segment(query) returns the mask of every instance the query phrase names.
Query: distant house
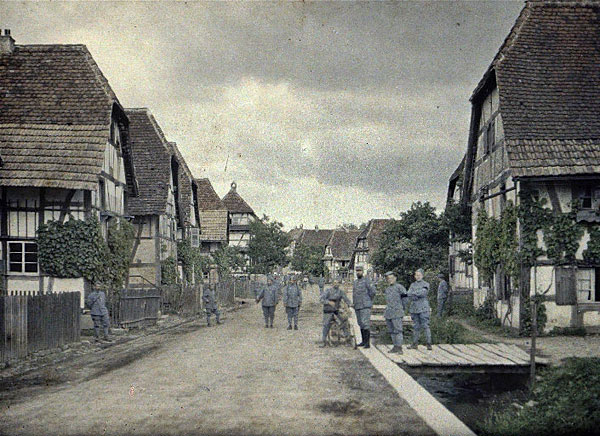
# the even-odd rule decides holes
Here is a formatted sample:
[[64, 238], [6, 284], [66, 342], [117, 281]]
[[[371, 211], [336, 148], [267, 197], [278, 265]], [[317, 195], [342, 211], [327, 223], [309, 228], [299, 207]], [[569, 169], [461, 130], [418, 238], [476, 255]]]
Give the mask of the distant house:
[[122, 219], [126, 214], [127, 199], [134, 199], [138, 193], [129, 137], [129, 119], [108, 82], [84, 45], [16, 45], [8, 30], [0, 38], [0, 152], [2, 159], [0, 170], [0, 260], [1, 287], [5, 290], [50, 291], [89, 291], [89, 283], [82, 278], [62, 279], [46, 276], [39, 268], [37, 231], [41, 225], [51, 220], [65, 221], [69, 216], [83, 220], [95, 214], [99, 217], [104, 235], [109, 221]]
[[[472, 111], [461, 198], [472, 209], [473, 235], [476, 248], [478, 216], [485, 211], [489, 217], [501, 218], [510, 203], [529, 208], [519, 220], [517, 253], [531, 258], [521, 263], [517, 276], [507, 273], [509, 265], [499, 262], [491, 278], [485, 278], [477, 267], [473, 270], [474, 303], [477, 307], [490, 298], [504, 323], [516, 328], [521, 326], [530, 295], [541, 294], [548, 318], [546, 327], [573, 327], [598, 328], [600, 324], [600, 259], [585, 250], [598, 243], [598, 226], [600, 222], [600, 56], [600, 25], [597, 2], [541, 2], [529, 1], [525, 6], [511, 31], [471, 96]], [[573, 243], [574, 251], [567, 256], [569, 250], [546, 245], [554, 231], [558, 241]], [[523, 228], [523, 219], [545, 215], [530, 224], [529, 231]], [[562, 231], [552, 225], [552, 217], [561, 218]], [[544, 204], [541, 210], [529, 207], [541, 200]], [[569, 215], [574, 204], [577, 208], [573, 217]], [[558, 250], [550, 257], [548, 248]]]
[[196, 179], [198, 198], [198, 205], [200, 217], [200, 225], [201, 229], [200, 238], [200, 246], [203, 253], [211, 253], [215, 251], [220, 247], [228, 243], [228, 209], [215, 191], [209, 179], [204, 178], [202, 179]]
[[351, 266], [355, 270], [357, 266], [363, 266], [365, 273], [375, 274], [371, 259], [372, 254], [379, 248], [380, 237], [385, 227], [392, 219], [371, 219], [368, 223], [364, 230], [358, 235], [355, 246]]
[[353, 255], [357, 239], [361, 232], [360, 230], [350, 230], [343, 228], [333, 231], [330, 238], [325, 247], [324, 260], [324, 264], [329, 274], [329, 277], [338, 279], [345, 280], [353, 276], [349, 268]]
[[307, 229], [303, 230], [297, 241], [296, 245], [303, 245], [311, 247], [317, 247], [321, 249], [324, 256], [326, 247], [331, 237], [333, 230], [324, 229], [320, 229], [316, 226], [315, 229]]
[[250, 223], [257, 218], [254, 211], [239, 194], [237, 191], [237, 184], [233, 181], [230, 191], [223, 197], [222, 202], [227, 208], [229, 217], [228, 224], [228, 242], [230, 246], [239, 248], [243, 253], [247, 253], [250, 239]]
[[292, 229], [287, 233], [290, 243], [287, 249], [287, 253], [290, 258], [293, 257], [296, 246], [303, 233], [303, 227], [302, 225], [299, 227], [295, 227], [297, 228]]
[[134, 217], [133, 223], [136, 228], [136, 242], [134, 246], [133, 260], [130, 269], [130, 286], [161, 285], [161, 263], [168, 258], [177, 259], [176, 245], [179, 219], [178, 192], [180, 164], [173, 148], [168, 142], [151, 112], [146, 108], [126, 109], [130, 122], [130, 133], [134, 162], [137, 172], [140, 196], [130, 199], [128, 213]]

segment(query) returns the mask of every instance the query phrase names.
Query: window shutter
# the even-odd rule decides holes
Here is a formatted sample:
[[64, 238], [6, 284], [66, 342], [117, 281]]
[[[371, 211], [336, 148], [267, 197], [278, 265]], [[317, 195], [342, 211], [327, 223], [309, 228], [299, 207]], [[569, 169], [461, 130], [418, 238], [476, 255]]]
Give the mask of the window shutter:
[[556, 269], [556, 305], [575, 305], [577, 301], [575, 268], [571, 267], [561, 267]]
[[191, 246], [195, 248], [198, 248], [199, 246], [199, 229], [197, 228], [192, 228], [190, 229], [191, 241]]

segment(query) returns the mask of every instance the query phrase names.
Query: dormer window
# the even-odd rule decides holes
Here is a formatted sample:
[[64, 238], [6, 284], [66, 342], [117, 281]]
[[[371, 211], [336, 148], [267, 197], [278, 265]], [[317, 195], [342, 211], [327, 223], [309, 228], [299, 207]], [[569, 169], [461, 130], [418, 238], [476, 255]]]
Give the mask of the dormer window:
[[579, 200], [581, 209], [588, 209], [586, 210], [594, 209], [598, 209], [600, 206], [600, 186], [585, 186], [580, 192]]

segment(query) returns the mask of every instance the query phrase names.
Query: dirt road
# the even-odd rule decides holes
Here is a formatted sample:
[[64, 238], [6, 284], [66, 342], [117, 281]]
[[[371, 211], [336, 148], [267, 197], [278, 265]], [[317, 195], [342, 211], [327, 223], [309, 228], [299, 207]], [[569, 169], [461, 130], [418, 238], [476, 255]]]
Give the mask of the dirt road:
[[[85, 361], [73, 362], [58, 370], [62, 375], [51, 386], [12, 392], [12, 399], [4, 399], [0, 406], [0, 434], [126, 434], [209, 435], [232, 434], [268, 435], [392, 434], [431, 435], [432, 431], [394, 391], [359, 352], [345, 347], [322, 349], [315, 343], [319, 335], [321, 315], [319, 305], [307, 304], [300, 314], [300, 331], [288, 331], [283, 308], [278, 306], [274, 329], [264, 329], [260, 307], [254, 306], [229, 314], [224, 325], [208, 328], [197, 322], [171, 334], [151, 336], [137, 343], [122, 344], [130, 349], [105, 350]], [[122, 353], [117, 360], [114, 353]]]

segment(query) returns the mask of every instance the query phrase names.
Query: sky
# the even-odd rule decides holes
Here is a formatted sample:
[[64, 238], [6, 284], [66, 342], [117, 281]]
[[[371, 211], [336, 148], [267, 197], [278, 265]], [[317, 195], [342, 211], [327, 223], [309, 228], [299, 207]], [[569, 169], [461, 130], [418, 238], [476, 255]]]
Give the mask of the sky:
[[177, 143], [195, 178], [208, 177], [222, 197], [235, 180], [238, 191], [260, 217], [264, 214], [283, 223], [287, 230], [296, 226], [330, 228], [345, 223], [361, 224], [372, 218], [396, 218], [415, 201], [428, 201], [440, 210], [445, 205], [447, 182], [466, 150], [470, 112], [469, 97], [524, 6], [522, 1], [412, 2], [214, 2], [0, 2], [0, 28], [9, 28], [17, 44], [85, 43], [124, 107], [149, 107], [168, 139]]

